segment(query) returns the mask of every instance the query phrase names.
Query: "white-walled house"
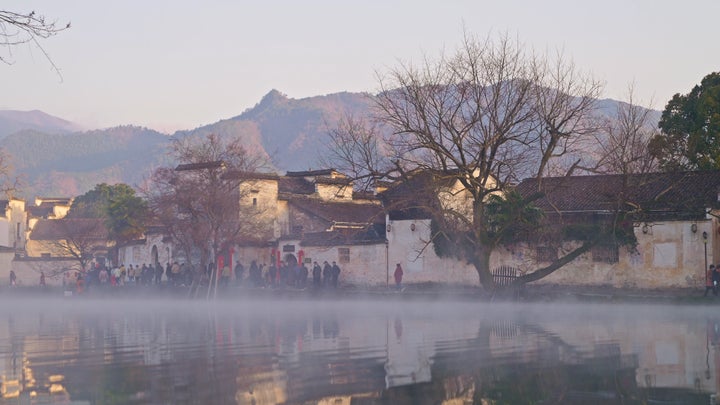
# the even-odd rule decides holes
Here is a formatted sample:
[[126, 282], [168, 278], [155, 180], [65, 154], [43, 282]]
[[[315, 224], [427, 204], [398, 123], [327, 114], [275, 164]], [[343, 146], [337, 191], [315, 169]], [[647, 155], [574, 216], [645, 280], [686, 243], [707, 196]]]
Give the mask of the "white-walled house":
[[[240, 213], [249, 208], [257, 210], [255, 219], [265, 226], [264, 231], [238, 239], [235, 245], [221, 252], [223, 264], [241, 262], [247, 270], [252, 260], [259, 264], [304, 262], [311, 269], [312, 262], [335, 261], [342, 267], [341, 284], [360, 286], [383, 286], [393, 283], [392, 273], [398, 262], [404, 267], [404, 284], [429, 283], [470, 286], [480, 286], [476, 269], [464, 261], [438, 256], [431, 241], [431, 221], [428, 213], [411, 205], [414, 190], [410, 184], [384, 184], [377, 194], [356, 193], [349, 178], [333, 169], [301, 172], [289, 172], [285, 175], [261, 173], [229, 172], [224, 175], [240, 179]], [[703, 287], [706, 264], [720, 261], [720, 206], [718, 193], [720, 189], [720, 171], [657, 173], [632, 176], [576, 176], [543, 179], [542, 187], [532, 180], [524, 180], [516, 189], [525, 196], [541, 190], [545, 196], [535, 202], [550, 223], [593, 221], [611, 214], [621, 194], [624, 202], [620, 209], [632, 211], [632, 227], [637, 242], [635, 246], [599, 245], [535, 284], [543, 284], [648, 288], [674, 288]], [[522, 274], [539, 269], [580, 242], [570, 240], [552, 248], [521, 240], [496, 249], [491, 256], [491, 270], [504, 266], [515, 268]], [[140, 264], [157, 260], [164, 264], [173, 254], [172, 241], [159, 234], [120, 248], [120, 261], [126, 264]], [[464, 207], [469, 198], [451, 175], [445, 184], [434, 185], [442, 194], [441, 203]], [[404, 195], [396, 197], [399, 189]]]
[[[637, 243], [633, 246], [599, 245], [536, 283], [575, 286], [606, 286], [654, 289], [659, 288], [703, 288], [707, 266], [720, 260], [720, 171], [656, 173], [630, 176], [614, 175], [575, 176], [543, 179], [541, 189], [533, 179], [523, 181], [516, 190], [527, 196], [540, 190], [545, 196], [534, 203], [544, 211], [548, 224], [570, 221], [590, 223], [611, 214], [621, 195], [623, 201], [622, 210], [632, 210], [632, 227]], [[405, 272], [404, 283], [432, 281], [453, 284], [479, 285], [477, 273], [472, 265], [455, 259], [437, 256], [431, 242], [430, 219], [426, 212], [406, 206], [407, 196], [419, 190], [403, 190], [400, 196], [393, 196], [393, 186], [383, 194], [385, 208], [388, 213], [386, 225], [389, 263], [402, 263]], [[491, 271], [502, 266], [517, 269], [519, 274], [524, 274], [545, 266], [578, 245], [577, 241], [567, 240], [559, 248], [520, 241], [497, 249], [491, 254]], [[462, 199], [462, 193], [448, 193]]]
[[384, 216], [379, 200], [371, 195], [353, 192], [352, 182], [345, 176], [333, 169], [301, 172], [289, 172], [284, 176], [265, 174], [234, 172], [225, 175], [243, 179], [240, 185], [241, 207], [257, 207], [260, 219], [268, 221], [272, 230], [271, 235], [265, 239], [246, 238], [231, 249], [232, 257], [225, 258], [235, 263], [240, 261], [247, 269], [252, 261], [267, 266], [283, 262], [293, 265], [301, 261], [311, 268], [312, 262], [335, 261], [342, 268], [341, 282], [347, 284], [384, 284], [387, 265], [387, 248], [384, 232]]
[[[620, 208], [631, 212], [632, 228], [637, 242], [636, 246], [600, 245], [538, 282], [564, 285], [605, 286], [653, 289], [658, 288], [703, 288], [705, 281], [705, 268], [720, 259], [720, 223], [718, 219], [720, 204], [720, 170], [707, 171], [655, 173], [631, 175], [603, 175], [544, 178], [540, 189], [545, 196], [535, 203], [551, 219], [574, 217], [590, 221], [610, 214], [619, 200], [623, 202]], [[520, 245], [497, 251], [493, 258], [495, 263], [517, 267], [523, 271], [547, 263], [543, 257], [560, 255], [560, 251], [548, 251], [542, 246]], [[526, 180], [517, 187], [525, 195], [539, 190], [536, 180]]]

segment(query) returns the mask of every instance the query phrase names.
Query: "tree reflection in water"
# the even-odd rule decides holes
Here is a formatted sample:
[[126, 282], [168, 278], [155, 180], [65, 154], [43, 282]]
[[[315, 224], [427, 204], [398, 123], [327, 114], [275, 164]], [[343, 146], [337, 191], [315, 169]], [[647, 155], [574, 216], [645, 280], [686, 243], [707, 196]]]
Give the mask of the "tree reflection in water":
[[447, 306], [437, 303], [254, 302], [237, 300], [219, 304], [179, 301], [107, 302], [48, 302], [44, 305], [6, 312], [6, 322], [0, 324], [0, 364], [3, 368], [2, 395], [6, 398], [46, 397], [100, 404], [114, 403], [361, 404], [579, 404], [708, 403], [718, 386], [720, 319], [707, 308], [678, 309], [638, 307], [559, 307], [536, 305], [531, 308], [496, 304], [455, 303]]

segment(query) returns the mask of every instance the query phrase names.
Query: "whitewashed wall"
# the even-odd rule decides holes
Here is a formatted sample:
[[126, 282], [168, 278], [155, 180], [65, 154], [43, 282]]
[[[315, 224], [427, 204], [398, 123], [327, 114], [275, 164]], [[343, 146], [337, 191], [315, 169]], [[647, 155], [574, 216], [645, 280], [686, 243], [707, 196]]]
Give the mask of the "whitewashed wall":
[[[605, 286], [654, 289], [659, 288], [684, 288], [693, 287], [700, 288], [704, 287], [705, 245], [702, 234], [708, 232], [707, 259], [709, 264], [713, 263], [713, 244], [718, 243], [712, 233], [713, 221], [708, 220], [700, 222], [680, 221], [648, 224], [643, 233], [643, 223], [634, 228], [638, 243], [636, 252], [626, 247], [620, 249], [618, 263], [597, 262], [593, 260], [592, 252], [585, 253], [572, 262], [535, 283], [541, 284]], [[523, 245], [518, 245], [510, 249], [501, 249], [494, 253], [492, 259], [492, 266], [510, 265], [518, 268], [525, 272], [531, 271], [543, 265], [535, 263], [535, 252]], [[698, 226], [693, 233], [693, 224]]]
[[172, 243], [164, 242], [162, 234], [152, 234], [147, 236], [143, 244], [136, 244], [120, 247], [118, 250], [118, 261], [117, 265], [123, 264], [125, 265], [142, 266], [142, 264], [149, 264], [153, 263], [152, 258], [153, 247], [156, 247], [157, 251], [158, 260], [164, 267], [169, 260], [172, 261], [173, 253], [173, 248]]
[[386, 234], [388, 241], [388, 252], [391, 280], [396, 264], [400, 263], [404, 270], [403, 283], [406, 284], [430, 282], [457, 285], [468, 285], [475, 286], [479, 285], [479, 279], [474, 266], [458, 260], [438, 257], [433, 248], [432, 244], [428, 244], [431, 235], [430, 228], [430, 220], [397, 220], [393, 221], [387, 220], [390, 230]]

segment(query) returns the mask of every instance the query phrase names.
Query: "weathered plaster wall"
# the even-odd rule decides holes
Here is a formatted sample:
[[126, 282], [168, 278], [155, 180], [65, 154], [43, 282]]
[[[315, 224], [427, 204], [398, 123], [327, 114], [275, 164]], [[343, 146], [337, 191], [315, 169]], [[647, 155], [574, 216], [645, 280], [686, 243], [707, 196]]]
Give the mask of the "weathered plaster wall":
[[352, 198], [352, 186], [345, 185], [339, 184], [335, 184], [315, 183], [315, 191], [320, 199], [331, 201], [339, 201], [348, 200]]
[[437, 257], [432, 245], [427, 243], [430, 238], [430, 220], [400, 220], [388, 221], [390, 231], [386, 233], [389, 244], [388, 258], [391, 272], [393, 272], [397, 263], [402, 265], [404, 272], [403, 283], [418, 283], [429, 282], [470, 285], [477, 286], [479, 282], [477, 272], [473, 266], [458, 260]]
[[[339, 280], [340, 285], [373, 286], [386, 285], [387, 277], [386, 254], [386, 244], [382, 244], [324, 247], [302, 247], [304, 253], [304, 257], [316, 261], [322, 266], [324, 260], [329, 262], [327, 263], [337, 262], [341, 269]], [[349, 261], [345, 262], [339, 252], [339, 249], [349, 249]], [[312, 264], [308, 264], [308, 269], [312, 270]]]
[[0, 265], [0, 285], [5, 285], [9, 284], [9, 273], [10, 269], [14, 270], [21, 286], [39, 286], [40, 276], [41, 272], [44, 272], [46, 277], [46, 284], [49, 286], [61, 286], [66, 273], [72, 273], [73, 276], [80, 267], [78, 261], [70, 258], [26, 258], [13, 260], [5, 254], [0, 254], [0, 259], [2, 262]]
[[[713, 244], [717, 242], [712, 234], [713, 221], [709, 220], [700, 222], [680, 221], [648, 224], [645, 229], [642, 224], [634, 228], [638, 243], [636, 252], [624, 247], [620, 249], [618, 263], [594, 262], [592, 252], [584, 254], [547, 277], [536, 282], [540, 284], [579, 285], [643, 288], [673, 288], [702, 287], [704, 282], [705, 254], [705, 244], [702, 236], [704, 232], [708, 232], [707, 258], [708, 264], [713, 263]], [[517, 246], [512, 249], [503, 249], [494, 253], [492, 262], [493, 267], [500, 265], [511, 265], [525, 271], [531, 271], [543, 265], [535, 263], [535, 252], [525, 246]], [[696, 232], [692, 231], [692, 224], [697, 224]]]
[[173, 247], [171, 243], [167, 243], [163, 241], [163, 235], [159, 234], [151, 234], [146, 237], [144, 244], [136, 244], [120, 247], [118, 250], [118, 261], [117, 265], [123, 264], [125, 265], [142, 266], [142, 264], [154, 264], [153, 251], [153, 247], [156, 247], [157, 259], [164, 267], [169, 260], [173, 262]]
[[286, 203], [278, 198], [278, 181], [275, 179], [257, 179], [259, 180], [244, 181], [240, 183], [240, 204], [246, 209], [249, 207], [255, 207], [255, 217], [251, 219], [260, 223], [267, 223], [272, 229], [273, 236], [276, 238], [280, 236], [283, 231], [283, 227], [287, 227]]

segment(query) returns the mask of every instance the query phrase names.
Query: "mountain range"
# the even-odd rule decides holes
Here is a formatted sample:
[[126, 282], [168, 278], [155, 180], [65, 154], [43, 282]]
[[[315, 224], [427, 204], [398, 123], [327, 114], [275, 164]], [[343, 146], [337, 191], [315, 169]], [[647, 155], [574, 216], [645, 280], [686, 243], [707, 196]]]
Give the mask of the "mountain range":
[[[299, 99], [293, 99], [273, 89], [253, 107], [236, 116], [208, 125], [167, 135], [150, 129], [131, 125], [83, 132], [79, 125], [41, 112], [0, 111], [0, 146], [9, 155], [12, 165], [23, 184], [20, 195], [26, 198], [37, 196], [68, 197], [82, 194], [99, 183], [115, 183], [122, 182], [135, 186], [141, 184], [158, 166], [172, 164], [167, 155], [167, 148], [172, 139], [214, 133], [221, 136], [240, 136], [248, 149], [267, 155], [279, 172], [318, 169], [317, 162], [326, 147], [328, 129], [333, 127], [342, 115], [366, 116], [369, 112], [371, 101], [369, 94], [345, 92]], [[602, 115], [614, 116], [619, 101], [606, 99], [597, 101]]]

